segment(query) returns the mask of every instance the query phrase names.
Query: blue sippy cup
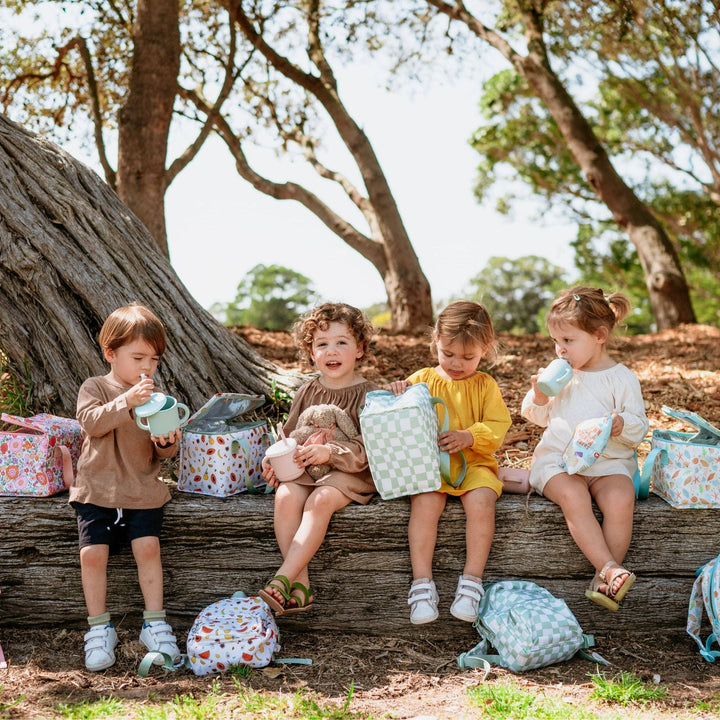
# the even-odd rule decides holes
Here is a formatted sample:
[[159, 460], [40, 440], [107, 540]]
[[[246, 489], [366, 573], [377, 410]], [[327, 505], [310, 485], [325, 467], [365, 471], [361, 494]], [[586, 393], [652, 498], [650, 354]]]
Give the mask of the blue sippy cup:
[[573, 376], [573, 368], [566, 360], [557, 358], [548, 365], [538, 377], [537, 384], [538, 389], [546, 395], [551, 396], [555, 396], [569, 383]]

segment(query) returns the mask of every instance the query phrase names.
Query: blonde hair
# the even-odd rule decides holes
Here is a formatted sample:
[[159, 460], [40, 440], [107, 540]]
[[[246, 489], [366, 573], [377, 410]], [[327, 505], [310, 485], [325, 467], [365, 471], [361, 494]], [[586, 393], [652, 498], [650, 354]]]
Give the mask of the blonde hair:
[[483, 356], [492, 362], [497, 358], [497, 340], [492, 321], [488, 312], [484, 306], [478, 303], [469, 301], [456, 301], [447, 306], [438, 316], [433, 332], [431, 346], [433, 353], [437, 354], [437, 341], [441, 339], [449, 344], [457, 340], [465, 344], [470, 343], [480, 345], [483, 349]]
[[146, 307], [136, 303], [116, 309], [105, 321], [98, 336], [98, 342], [103, 349], [115, 350], [137, 339], [142, 339], [152, 347], [159, 356], [163, 355], [166, 349], [166, 337], [164, 327], [158, 318]]
[[293, 326], [295, 342], [304, 359], [309, 365], [313, 364], [312, 353], [314, 336], [318, 330], [327, 330], [331, 322], [339, 322], [347, 325], [356, 341], [358, 346], [362, 351], [363, 357], [367, 356], [371, 340], [374, 334], [374, 329], [372, 324], [363, 312], [350, 305], [342, 303], [324, 303], [301, 317]]
[[582, 286], [575, 286], [561, 292], [551, 306], [546, 319], [546, 325], [568, 323], [588, 333], [593, 334], [602, 327], [607, 328], [609, 336], [616, 324], [620, 323], [630, 312], [631, 304], [627, 296], [619, 292], [615, 292], [606, 297], [602, 289]]

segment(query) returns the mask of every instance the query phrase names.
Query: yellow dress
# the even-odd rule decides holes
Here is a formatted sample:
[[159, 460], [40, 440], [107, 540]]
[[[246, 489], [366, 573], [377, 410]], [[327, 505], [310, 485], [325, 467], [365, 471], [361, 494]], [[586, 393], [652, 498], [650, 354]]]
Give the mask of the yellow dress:
[[[461, 495], [470, 490], [481, 487], [490, 487], [500, 496], [502, 492], [502, 484], [497, 477], [498, 463], [494, 455], [501, 445], [504, 437], [511, 424], [511, 418], [496, 382], [490, 375], [479, 371], [470, 377], [459, 381], [448, 380], [439, 375], [435, 368], [424, 368], [409, 376], [408, 381], [413, 384], [423, 382], [428, 384], [431, 396], [441, 397], [449, 411], [449, 430], [470, 430], [474, 439], [473, 447], [462, 450], [467, 462], [467, 472], [464, 480], [458, 488], [454, 488], [443, 480], [440, 491], [453, 495]], [[457, 453], [451, 453], [451, 478], [457, 478], [463, 464]], [[439, 405], [437, 411], [441, 423], [443, 410]]]

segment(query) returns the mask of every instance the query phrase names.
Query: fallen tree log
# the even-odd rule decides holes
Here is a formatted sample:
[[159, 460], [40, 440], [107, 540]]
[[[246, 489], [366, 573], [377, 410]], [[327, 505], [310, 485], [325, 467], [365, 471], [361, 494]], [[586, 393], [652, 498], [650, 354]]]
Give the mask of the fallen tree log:
[[[513, 578], [533, 580], [566, 600], [586, 632], [679, 630], [685, 627], [689, 595], [697, 568], [717, 555], [717, 510], [675, 510], [655, 496], [636, 505], [634, 539], [625, 564], [636, 572], [639, 579], [618, 613], [610, 613], [583, 598], [593, 570], [572, 542], [559, 508], [542, 498], [505, 495], [497, 504], [496, 534], [484, 581]], [[337, 631], [417, 637], [458, 636], [471, 643], [476, 631], [450, 617], [449, 607], [464, 558], [464, 516], [460, 502], [450, 501], [440, 525], [435, 561], [435, 578], [440, 595], [440, 621], [421, 628], [409, 624], [406, 598], [411, 576], [406, 530], [409, 508], [407, 499], [385, 502], [376, 499], [367, 507], [351, 505], [333, 517], [325, 542], [311, 565], [311, 576], [316, 595], [316, 608], [307, 613], [280, 619], [281, 623], [314, 631]], [[242, 589], [250, 594], [260, 588], [281, 562], [273, 533], [273, 496], [241, 495], [223, 499], [176, 493], [166, 509], [163, 549], [167, 611], [178, 629], [187, 629], [196, 613], [211, 602]], [[0, 526], [4, 529], [0, 550], [0, 626], [40, 626], [83, 623], [86, 615], [80, 580], [75, 518], [65, 495], [47, 499], [0, 498]], [[108, 607], [115, 618], [143, 610], [131, 552], [127, 549], [109, 561]]]

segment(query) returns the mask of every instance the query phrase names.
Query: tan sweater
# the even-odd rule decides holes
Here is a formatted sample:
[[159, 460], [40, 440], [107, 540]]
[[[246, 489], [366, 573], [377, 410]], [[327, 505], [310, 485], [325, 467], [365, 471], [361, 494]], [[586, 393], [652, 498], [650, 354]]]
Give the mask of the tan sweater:
[[70, 489], [70, 502], [91, 503], [105, 508], [146, 509], [162, 507], [171, 497], [166, 485], [158, 479], [160, 458], [172, 457], [178, 451], [178, 443], [166, 449], [155, 448], [148, 431], [140, 429], [136, 424], [134, 412], [127, 405], [125, 393], [131, 387], [118, 382], [109, 375], [87, 379], [80, 388], [77, 403], [77, 418], [85, 435], [75, 479]]

